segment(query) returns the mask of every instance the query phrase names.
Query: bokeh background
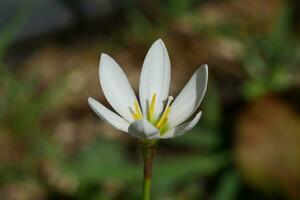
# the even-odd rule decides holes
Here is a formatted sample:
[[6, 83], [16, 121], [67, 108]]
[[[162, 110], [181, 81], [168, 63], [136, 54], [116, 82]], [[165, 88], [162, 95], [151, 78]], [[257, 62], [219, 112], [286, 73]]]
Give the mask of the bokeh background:
[[196, 68], [206, 62], [209, 66], [209, 81], [208, 90], [201, 106], [203, 117], [197, 127], [182, 137], [161, 142], [157, 151], [154, 170], [153, 199], [162, 200], [255, 200], [300, 199], [300, 23], [300, 3], [296, 0], [165, 0], [25, 0], [0, 0], [0, 200], [139, 200], [141, 195], [142, 171], [141, 156], [135, 140], [103, 123], [88, 107], [87, 98], [91, 96], [108, 105], [99, 86], [98, 69], [100, 54], [106, 52], [116, 59], [126, 72], [135, 90], [137, 90], [142, 62], [149, 47], [158, 37], [163, 39], [169, 51], [172, 65], [172, 79], [171, 94], [175, 97]]

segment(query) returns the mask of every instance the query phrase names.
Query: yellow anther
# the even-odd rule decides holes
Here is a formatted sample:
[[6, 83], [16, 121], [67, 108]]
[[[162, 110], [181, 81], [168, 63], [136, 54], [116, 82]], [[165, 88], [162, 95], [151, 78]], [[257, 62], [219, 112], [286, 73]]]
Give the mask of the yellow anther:
[[169, 107], [167, 108], [166, 108], [163, 114], [158, 122], [157, 121], [156, 127], [159, 129], [163, 127], [163, 126], [167, 121], [168, 115], [170, 111], [170, 107]]
[[171, 109], [170, 105], [173, 100], [173, 97], [171, 96], [169, 96], [168, 99], [165, 109], [161, 117], [157, 123], [156, 126], [162, 133], [162, 131], [167, 123], [168, 119], [168, 116], [171, 110]]
[[134, 119], [137, 120], [138, 120], [142, 119], [142, 115], [143, 116], [139, 105], [138, 102], [134, 102], [134, 113], [132, 114]]
[[155, 110], [156, 96], [158, 95], [154, 94], [152, 97], [151, 102], [149, 106], [148, 119], [151, 123], [152, 122], [155, 120], [154, 117], [154, 110], [155, 112], [154, 108]]

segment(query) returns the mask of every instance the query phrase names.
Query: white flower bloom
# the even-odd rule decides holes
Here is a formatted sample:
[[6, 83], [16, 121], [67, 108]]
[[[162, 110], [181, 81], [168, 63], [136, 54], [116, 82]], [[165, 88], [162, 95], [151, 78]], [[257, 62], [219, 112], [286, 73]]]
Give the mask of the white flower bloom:
[[201, 111], [196, 114], [190, 121], [187, 121], [197, 110], [204, 96], [206, 90], [208, 75], [208, 69], [206, 64], [198, 68], [173, 103], [173, 97], [169, 95], [171, 69], [169, 55], [163, 41], [159, 38], [151, 47], [148, 52], [144, 61], [141, 73], [139, 90], [140, 98], [139, 103], [132, 88], [124, 72], [118, 64], [111, 57], [106, 54], [101, 55], [99, 67], [100, 84], [106, 98], [116, 113], [110, 110], [97, 101], [90, 97], [88, 102], [93, 111], [103, 120], [114, 127], [135, 137], [144, 140], [171, 138], [179, 136], [191, 129], [197, 124], [201, 116]]

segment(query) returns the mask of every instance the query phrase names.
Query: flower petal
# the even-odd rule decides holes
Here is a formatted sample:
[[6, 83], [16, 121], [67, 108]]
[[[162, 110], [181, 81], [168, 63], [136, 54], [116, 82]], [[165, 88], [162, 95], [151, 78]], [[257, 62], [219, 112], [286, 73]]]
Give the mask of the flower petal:
[[92, 110], [104, 121], [110, 124], [114, 127], [122, 131], [128, 133], [129, 123], [119, 116], [113, 112], [108, 109], [100, 103], [94, 99], [90, 97], [88, 98], [88, 102]]
[[184, 123], [167, 131], [161, 138], [164, 139], [177, 137], [182, 135], [193, 128], [199, 121], [201, 117], [202, 112], [201, 111], [196, 114], [196, 115], [192, 120]]
[[148, 121], [144, 119], [141, 120], [137, 121], [136, 121], [130, 125], [128, 130], [129, 134], [137, 138], [142, 139], [159, 139], [160, 137], [160, 135], [159, 130]]
[[134, 103], [138, 101], [137, 100], [133, 90], [124, 72], [118, 64], [111, 57], [106, 54], [102, 54], [101, 57], [99, 67], [99, 71], [100, 83], [104, 94], [106, 98], [113, 108], [117, 112], [126, 120], [131, 123], [134, 121], [133, 114]]
[[166, 48], [162, 40], [160, 39], [153, 43], [153, 44], [149, 50], [145, 58], [142, 69], [141, 73], [139, 90], [140, 100], [141, 106], [145, 117], [149, 110], [149, 105], [152, 99], [154, 94], [156, 94], [156, 103], [154, 109], [154, 117], [157, 118], [162, 112], [164, 108], [164, 105], [168, 96], [170, 84], [171, 69], [169, 56]]
[[176, 126], [180, 124], [186, 120], [196, 111], [200, 104], [204, 96], [206, 90], [208, 77], [208, 70], [207, 65], [202, 65], [202, 66], [198, 68], [189, 81], [174, 101], [172, 105], [171, 104], [171, 109], [169, 115], [168, 123], [170, 128], [176, 127]]

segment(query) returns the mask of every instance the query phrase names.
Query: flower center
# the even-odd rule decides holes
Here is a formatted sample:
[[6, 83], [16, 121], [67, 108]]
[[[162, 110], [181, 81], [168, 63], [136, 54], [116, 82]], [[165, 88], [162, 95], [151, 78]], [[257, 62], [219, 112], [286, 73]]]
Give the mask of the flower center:
[[[167, 103], [163, 112], [160, 118], [158, 120], [155, 116], [155, 107], [157, 94], [154, 94], [149, 105], [149, 109], [147, 115], [147, 119], [158, 129], [159, 129], [161, 134], [162, 134], [167, 130], [168, 126], [167, 121], [168, 123], [168, 119], [169, 113], [171, 109], [171, 102], [173, 101], [173, 97], [171, 96], [168, 97]], [[134, 105], [134, 109], [132, 113], [133, 118], [136, 120], [140, 120], [143, 118], [143, 114], [142, 113], [138, 102], [135, 102]]]

